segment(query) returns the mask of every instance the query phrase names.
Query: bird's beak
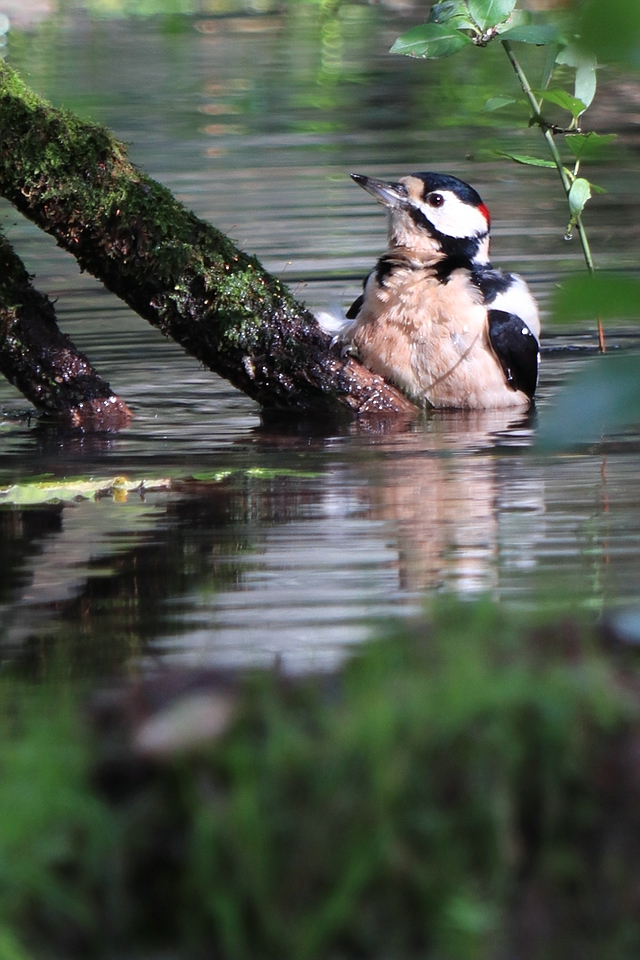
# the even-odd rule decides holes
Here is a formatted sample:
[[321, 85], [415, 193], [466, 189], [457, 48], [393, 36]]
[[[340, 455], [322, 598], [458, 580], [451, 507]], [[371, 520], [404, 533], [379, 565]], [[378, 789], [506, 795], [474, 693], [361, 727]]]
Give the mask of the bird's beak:
[[403, 184], [386, 182], [360, 174], [350, 174], [351, 178], [373, 196], [377, 201], [390, 208], [397, 208], [401, 206], [405, 206], [407, 201], [407, 194], [406, 189]]

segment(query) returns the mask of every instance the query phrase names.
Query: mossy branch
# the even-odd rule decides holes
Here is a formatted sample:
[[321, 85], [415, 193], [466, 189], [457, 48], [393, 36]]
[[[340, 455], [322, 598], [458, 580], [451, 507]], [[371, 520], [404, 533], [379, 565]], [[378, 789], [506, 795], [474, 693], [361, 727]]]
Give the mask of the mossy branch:
[[58, 328], [53, 305], [47, 297], [34, 288], [26, 269], [6, 238], [0, 232], [0, 371], [13, 384], [39, 409], [85, 430], [117, 429], [129, 423], [131, 414], [125, 403], [113, 393], [109, 385], [96, 372], [88, 360]]
[[351, 358], [343, 359], [309, 311], [251, 257], [238, 250], [226, 236], [182, 206], [167, 189], [130, 164], [124, 147], [104, 128], [52, 107], [31, 91], [5, 62], [0, 67], [0, 193], [76, 258], [81, 268], [95, 276], [143, 317], [208, 367], [269, 408], [344, 408], [353, 412], [411, 412], [416, 409], [395, 389]]

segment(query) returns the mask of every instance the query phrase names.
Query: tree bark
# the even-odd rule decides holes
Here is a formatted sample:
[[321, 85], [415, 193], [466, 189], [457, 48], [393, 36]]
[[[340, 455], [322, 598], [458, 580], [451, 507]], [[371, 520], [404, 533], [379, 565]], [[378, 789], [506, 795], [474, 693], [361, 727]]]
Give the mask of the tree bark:
[[304, 305], [297, 303], [280, 281], [265, 272], [258, 261], [237, 249], [227, 237], [186, 209], [163, 187], [131, 164], [122, 145], [106, 129], [51, 106], [30, 91], [6, 63], [0, 63], [0, 193], [75, 256], [81, 268], [94, 275], [138, 313], [198, 359], [267, 408], [343, 408], [356, 413], [374, 412], [409, 413], [417, 409], [397, 390], [350, 357], [344, 358]]
[[47, 297], [34, 288], [26, 269], [6, 238], [0, 232], [0, 371], [39, 409], [84, 430], [118, 429], [129, 422], [131, 414], [125, 403], [112, 392], [108, 384], [95, 371], [88, 360], [58, 328], [53, 305]]

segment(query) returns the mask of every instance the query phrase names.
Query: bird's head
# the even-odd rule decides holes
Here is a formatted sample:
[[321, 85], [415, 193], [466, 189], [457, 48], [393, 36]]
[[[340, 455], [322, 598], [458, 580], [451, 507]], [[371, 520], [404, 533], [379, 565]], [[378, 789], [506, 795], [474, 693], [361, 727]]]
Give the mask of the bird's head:
[[455, 177], [436, 173], [427, 172], [409, 175], [396, 182], [387, 182], [358, 174], [351, 174], [353, 180], [370, 193], [387, 208], [389, 217], [389, 240], [391, 246], [403, 247], [420, 256], [442, 258], [447, 257], [479, 264], [487, 264], [489, 260], [490, 215], [480, 196], [472, 187]]

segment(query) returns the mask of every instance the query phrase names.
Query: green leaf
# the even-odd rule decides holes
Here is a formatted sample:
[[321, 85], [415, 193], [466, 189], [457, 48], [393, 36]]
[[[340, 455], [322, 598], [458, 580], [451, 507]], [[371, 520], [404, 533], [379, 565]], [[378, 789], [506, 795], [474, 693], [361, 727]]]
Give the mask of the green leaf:
[[599, 155], [604, 147], [613, 142], [616, 138], [616, 134], [601, 135], [591, 131], [590, 132], [579, 134], [570, 134], [565, 137], [565, 144], [574, 157], [579, 160], [587, 160]]
[[568, 200], [573, 220], [577, 219], [581, 214], [585, 205], [592, 195], [590, 182], [583, 178], [577, 178], [572, 184], [569, 193]]
[[450, 25], [439, 23], [425, 23], [408, 31], [399, 37], [391, 48], [390, 53], [401, 53], [408, 57], [421, 57], [425, 60], [436, 60], [440, 57], [449, 57], [471, 43], [471, 38], [454, 27]]
[[502, 155], [497, 153], [495, 150], [486, 147], [481, 147], [468, 157], [475, 162], [493, 162]]
[[550, 89], [533, 92], [543, 100], [554, 104], [571, 113], [574, 118], [578, 118], [583, 113], [586, 108], [584, 102], [572, 96], [563, 89]]
[[460, 0], [445, 0], [445, 2], [437, 3], [432, 6], [428, 18], [428, 22], [433, 23], [443, 23], [447, 22], [453, 18], [461, 16], [466, 17], [467, 13], [466, 8]]
[[515, 26], [499, 34], [500, 40], [505, 40], [524, 43], [541, 46], [556, 42], [560, 39], [557, 28], [553, 25], [531, 25]]
[[448, 24], [427, 23], [409, 30], [398, 38], [389, 52], [414, 57], [429, 59], [435, 59], [452, 55], [471, 43], [471, 38], [453, 26]]
[[597, 65], [595, 57], [585, 52], [575, 44], [570, 44], [560, 52], [556, 59], [557, 63], [572, 67], [576, 69], [574, 96], [581, 101], [588, 107], [594, 99], [597, 83], [596, 71]]
[[575, 97], [585, 103], [585, 107], [589, 107], [594, 99], [597, 87], [596, 64], [595, 58], [585, 58], [582, 64], [576, 69], [576, 73], [574, 93]]
[[497, 26], [497, 32], [500, 33], [504, 32], [517, 26], [523, 26], [531, 24], [531, 15], [529, 11], [514, 9], [508, 20], [502, 23]]
[[558, 322], [592, 321], [599, 317], [603, 320], [633, 320], [640, 323], [640, 280], [621, 274], [597, 272], [593, 277], [581, 275], [564, 280], [551, 299], [551, 319]]
[[548, 86], [552, 76], [556, 64], [556, 60], [559, 48], [557, 44], [550, 43], [546, 52], [540, 83], [540, 89], [545, 90]]
[[499, 96], [489, 99], [484, 106], [484, 112], [492, 112], [500, 109], [504, 107], [518, 102], [515, 98], [506, 97]]
[[588, 442], [596, 442], [605, 435], [615, 433], [640, 423], [640, 357], [605, 355], [583, 367], [567, 384], [561, 391], [554, 405], [540, 412], [537, 445], [547, 449], [556, 449]]
[[525, 155], [517, 155], [506, 152], [500, 152], [496, 151], [494, 155], [510, 159], [520, 164], [556, 169], [556, 165], [553, 161]]
[[468, 0], [467, 4], [469, 13], [472, 19], [482, 31], [495, 26], [507, 20], [513, 10], [516, 0]]

